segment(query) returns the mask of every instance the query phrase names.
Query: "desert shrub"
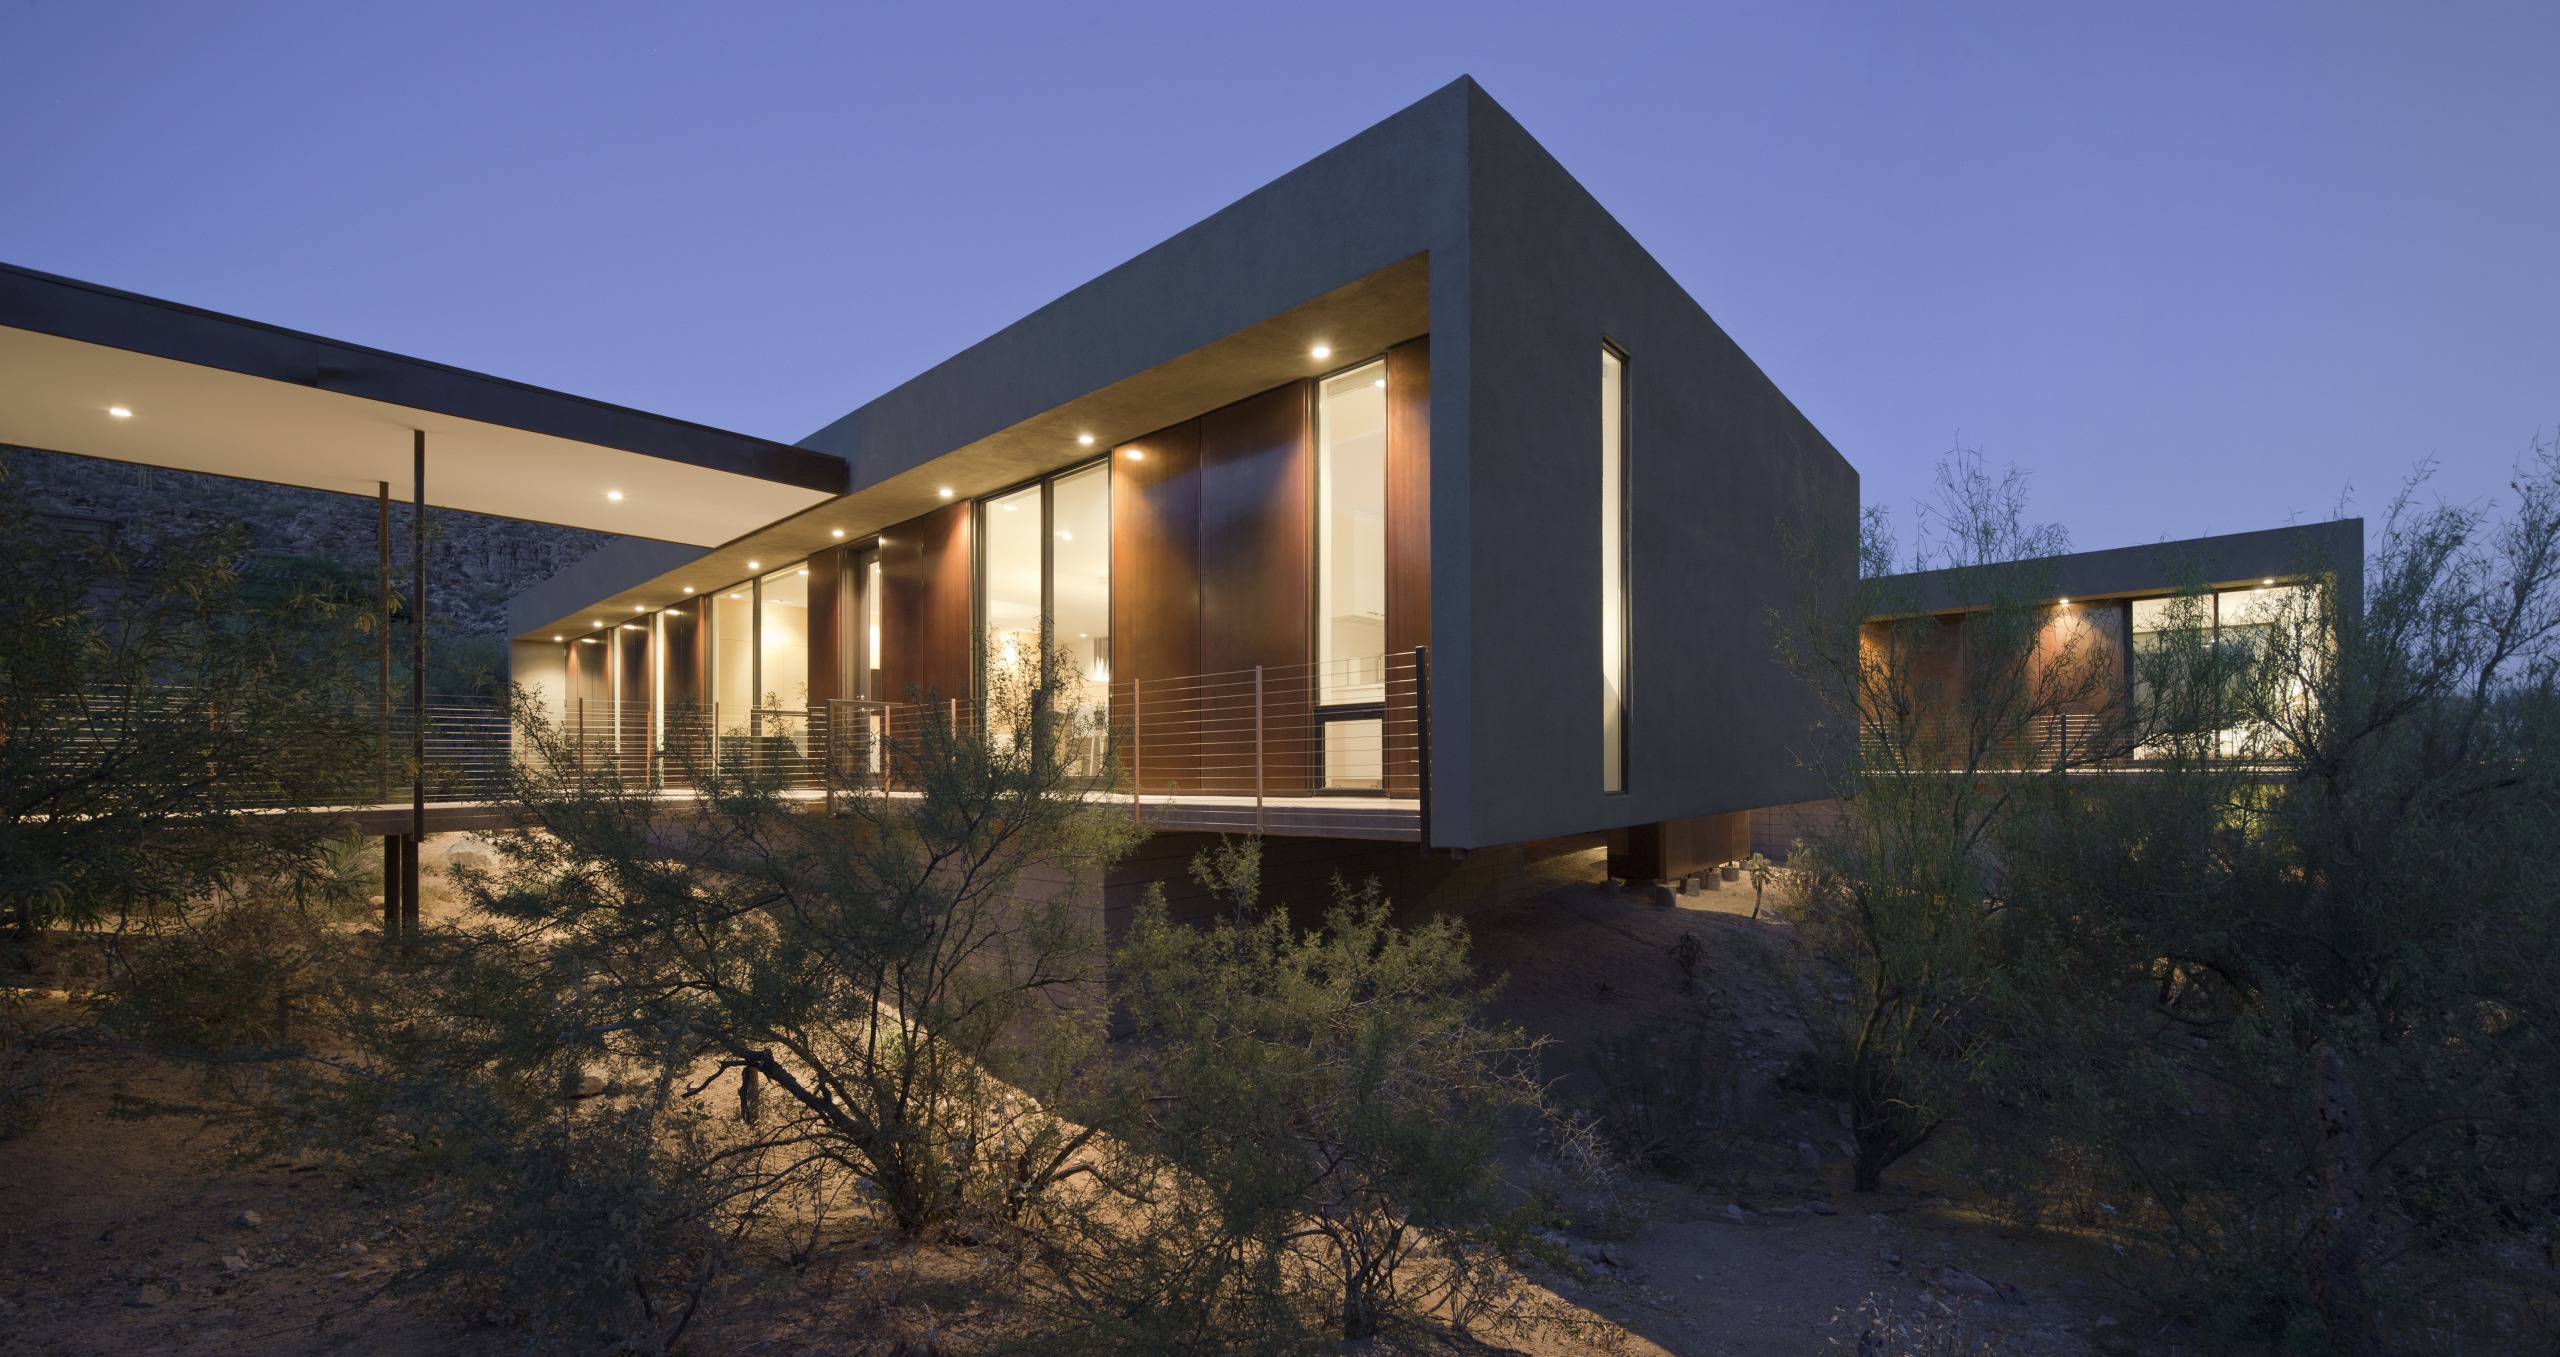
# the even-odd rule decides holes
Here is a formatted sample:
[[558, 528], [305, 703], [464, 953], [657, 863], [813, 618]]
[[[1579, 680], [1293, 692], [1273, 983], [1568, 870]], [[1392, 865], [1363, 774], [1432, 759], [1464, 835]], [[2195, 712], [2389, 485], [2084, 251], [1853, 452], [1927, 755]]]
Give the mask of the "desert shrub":
[[2336, 589], [2293, 602], [2241, 646], [2194, 620], [2141, 659], [2138, 711], [2158, 762], [2146, 775], [2044, 794], [2005, 834], [2021, 938], [2008, 1008], [2020, 1040], [2000, 1083], [2037, 1135], [2068, 1150], [2050, 1158], [2048, 1191], [2101, 1201], [2093, 1226], [2119, 1245], [2123, 1279], [2224, 1347], [2373, 1353], [2392, 1343], [2518, 1342], [2555, 1282], [2549, 1254], [2560, 1234], [2560, 1015], [2551, 978], [2560, 940], [2552, 915], [2560, 792], [2548, 755], [2560, 715], [2560, 465], [2545, 448], [2519, 474], [2503, 521], [2474, 508], [2395, 505], [2368, 566], [2362, 615], [2342, 614]]
[[[1781, 632], [1783, 656], [1825, 699], [1824, 740], [1808, 753], [1841, 801], [1841, 815], [1794, 854], [1781, 914], [1792, 926], [1778, 955], [1813, 1044], [1812, 1082], [1837, 1089], [1850, 1114], [1856, 1189], [1875, 1192], [1887, 1167], [1927, 1143], [1970, 1097], [1979, 1073], [1999, 1048], [1994, 992], [2000, 981], [2005, 883], [1997, 836], [2026, 791], [2112, 752], [2111, 741], [2055, 738], [2064, 718], [2111, 695], [2114, 655], [2091, 629], [2056, 618], [2040, 562], [2069, 547], [2059, 527], [2027, 523], [2020, 475], [1994, 476], [1970, 453], [1943, 462], [1918, 551], [1903, 561], [1879, 514], [1869, 514], [1861, 530], [1859, 586], [1843, 598], [1817, 573], [1800, 628]], [[1907, 580], [1924, 570], [1934, 582], [1924, 599]]]
[[334, 825], [292, 810], [336, 800], [373, 758], [373, 733], [362, 718], [356, 654], [369, 614], [330, 590], [277, 589], [245, 568], [237, 525], [171, 538], [140, 559], [35, 516], [11, 469], [0, 464], [0, 925], [19, 944], [60, 925], [82, 928], [217, 893], [235, 881], [289, 872]]
[[1467, 965], [1464, 927], [1447, 918], [1399, 929], [1377, 890], [1341, 888], [1320, 930], [1298, 932], [1278, 910], [1265, 919], [1192, 928], [1172, 924], [1159, 900], [1142, 907], [1114, 958], [1114, 992], [1133, 1026], [1133, 1048], [1119, 1070], [1117, 1138], [1079, 1200], [1058, 1199], [1044, 1235], [1060, 1343], [1146, 1352], [1304, 1352], [1440, 1323], [1525, 1324], [1538, 1315], [1512, 1263], [1535, 1251], [1540, 1209], [1508, 1192], [1494, 1158], [1514, 1116], [1539, 1104], [1525, 1037], [1481, 1020], [1482, 988]]
[[349, 967], [364, 965], [368, 957], [353, 928], [367, 913], [380, 884], [378, 855], [353, 831], [316, 844], [310, 856], [282, 876], [240, 880], [198, 899], [184, 900], [131, 916], [116, 935], [104, 941], [105, 981], [94, 1002], [102, 1030], [113, 1036], [185, 1054], [229, 1057], [280, 1053], [299, 1038], [323, 1033]]
[[421, 1251], [417, 1284], [494, 1288], [549, 1342], [654, 1350], [676, 1340], [700, 1300], [749, 1247], [805, 1256], [824, 1221], [811, 1204], [862, 1198], [864, 1211], [909, 1234], [1016, 1216], [1047, 1190], [1092, 1135], [1047, 1111], [1098, 1045], [1103, 1010], [1089, 884], [1129, 839], [1125, 820], [1087, 804], [1088, 778], [1065, 763], [1052, 673], [1033, 668], [998, 682], [992, 718], [963, 729], [939, 719], [890, 752], [898, 790], [841, 793], [833, 813], [789, 795], [770, 763], [733, 744], [719, 762], [683, 769], [699, 795], [676, 803], [626, 783], [528, 710], [519, 737], [532, 756], [517, 795], [531, 829], [498, 836], [495, 867], [455, 873], [473, 909], [342, 990], [335, 1050], [278, 1076], [263, 1098], [271, 1143], [338, 1157], [406, 1222]]
[[1672, 1033], [1644, 1025], [1595, 1040], [1585, 1059], [1598, 1087], [1597, 1122], [1619, 1154], [1637, 1166], [1679, 1181], [1702, 1183], [1718, 1179], [1734, 1161], [1750, 1121], [1732, 1048], [1703, 1021], [1687, 1023]]

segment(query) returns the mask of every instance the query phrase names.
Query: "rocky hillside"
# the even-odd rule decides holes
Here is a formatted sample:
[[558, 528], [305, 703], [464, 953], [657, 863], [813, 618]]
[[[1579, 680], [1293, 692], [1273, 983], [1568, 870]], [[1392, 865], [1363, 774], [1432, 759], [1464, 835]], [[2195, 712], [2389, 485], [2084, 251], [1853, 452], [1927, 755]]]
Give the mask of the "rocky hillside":
[[[38, 510], [63, 524], [95, 531], [142, 550], [164, 535], [208, 528], [233, 519], [246, 525], [252, 549], [282, 555], [327, 557], [367, 575], [377, 566], [377, 507], [372, 499], [24, 449], [0, 449], [10, 475], [23, 480]], [[503, 637], [506, 599], [578, 560], [613, 539], [607, 534], [522, 522], [451, 510], [432, 510], [428, 557], [431, 609], [437, 632], [450, 637]], [[396, 568], [405, 568], [409, 555], [409, 509], [395, 502], [392, 524]]]

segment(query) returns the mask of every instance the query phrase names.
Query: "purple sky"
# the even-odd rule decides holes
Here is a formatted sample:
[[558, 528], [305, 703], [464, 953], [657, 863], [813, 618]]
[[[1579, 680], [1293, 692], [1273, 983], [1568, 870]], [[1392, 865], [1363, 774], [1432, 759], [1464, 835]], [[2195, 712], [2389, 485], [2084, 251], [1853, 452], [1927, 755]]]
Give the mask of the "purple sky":
[[1448, 81], [1472, 73], [1648, 246], [1863, 472], [1867, 498], [1904, 512], [1956, 441], [2032, 471], [2036, 509], [2088, 548], [2326, 517], [2343, 493], [2372, 515], [2419, 458], [2438, 459], [2437, 492], [2473, 502], [2500, 492], [2512, 461], [2560, 419], [2560, 5], [1550, 5], [1048, 6], [695, 4], [209, 5], [7, 0], [0, 27], [0, 259], [772, 437], [793, 440]]

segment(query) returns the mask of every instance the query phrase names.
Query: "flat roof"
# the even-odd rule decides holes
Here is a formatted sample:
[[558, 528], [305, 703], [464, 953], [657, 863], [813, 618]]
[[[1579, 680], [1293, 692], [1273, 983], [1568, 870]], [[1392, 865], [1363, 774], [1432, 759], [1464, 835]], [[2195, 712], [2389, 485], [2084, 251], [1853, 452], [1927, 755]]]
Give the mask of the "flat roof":
[[716, 546], [846, 492], [850, 471], [841, 457], [0, 263], [0, 443], [368, 496], [386, 481], [397, 499], [411, 494], [413, 430], [427, 434], [427, 498], [430, 505], [699, 546]]

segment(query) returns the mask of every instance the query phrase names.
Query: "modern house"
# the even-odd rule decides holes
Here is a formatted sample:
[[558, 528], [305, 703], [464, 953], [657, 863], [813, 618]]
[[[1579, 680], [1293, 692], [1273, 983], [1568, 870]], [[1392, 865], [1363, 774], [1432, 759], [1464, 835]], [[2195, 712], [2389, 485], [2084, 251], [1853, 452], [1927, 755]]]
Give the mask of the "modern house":
[[[1534, 842], [1615, 833], [1621, 874], [1671, 877], [1739, 854], [1744, 812], [1815, 795], [1803, 758], [1815, 703], [1775, 658], [1771, 629], [1813, 572], [1849, 578], [1857, 473], [1646, 250], [1472, 80], [1460, 79], [790, 447], [37, 272], [0, 268], [0, 443], [366, 495], [479, 512], [605, 530], [625, 539], [511, 602], [513, 678], [641, 777], [664, 777], [673, 741], [738, 739], [821, 770], [931, 704], [965, 724], [986, 685], [985, 658], [1040, 645], [1070, 651], [1083, 683], [1071, 699], [1124, 775], [1113, 796], [1162, 834], [1119, 885], [1175, 880], [1197, 834], [1260, 828], [1276, 880], [1387, 870], [1408, 900], [1454, 905], [1495, 895]], [[416, 837], [486, 813], [433, 800], [423, 780], [356, 816], [414, 856]], [[407, 718], [422, 767], [431, 723], [422, 705]], [[431, 598], [423, 557], [404, 563]]]
[[[1650, 857], [1627, 874], [1670, 877], [1739, 855], [1742, 813], [1812, 794], [1802, 758], [1814, 704], [1777, 660], [1769, 620], [1803, 596], [1800, 550], [1852, 540], [1857, 474], [1635, 239], [1471, 80], [1460, 80], [807, 437], [799, 446], [844, 468], [845, 485], [717, 542], [627, 540], [513, 600], [514, 675], [645, 776], [675, 739], [747, 739], [824, 768], [928, 703], [964, 724], [1000, 657], [1042, 644], [1071, 652], [1085, 690], [1071, 699], [1117, 751], [1132, 814], [1163, 830], [1156, 854], [1130, 871], [1178, 878], [1192, 833], [1258, 828], [1308, 874], [1438, 854], [1424, 891], [1497, 891], [1500, 868], [1457, 864], [1527, 842], [1610, 830]], [[563, 491], [634, 516], [664, 511], [685, 485], [636, 468]]]

